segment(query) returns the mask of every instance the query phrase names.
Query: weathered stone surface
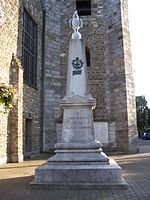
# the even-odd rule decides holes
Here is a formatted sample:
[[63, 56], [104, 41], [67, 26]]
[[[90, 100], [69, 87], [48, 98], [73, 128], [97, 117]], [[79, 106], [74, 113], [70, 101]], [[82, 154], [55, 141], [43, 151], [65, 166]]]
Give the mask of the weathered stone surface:
[[[37, 46], [37, 85], [36, 87], [32, 87], [24, 82], [23, 91], [23, 125], [24, 135], [25, 135], [26, 127], [25, 129], [26, 124], [26, 120], [28, 120], [28, 119], [32, 121], [32, 125], [31, 132], [32, 130], [31, 137], [31, 155], [38, 154], [40, 151], [40, 146], [42, 145], [41, 136], [41, 124], [42, 124], [41, 120], [42, 116], [41, 114], [42, 88], [42, 36], [42, 24], [43, 12], [42, 5], [40, 0], [33, 1], [27, 0], [23, 0], [21, 1], [20, 2], [20, 12], [19, 27], [18, 44], [19, 42], [18, 48], [18, 52], [20, 59], [22, 56], [22, 42], [23, 16], [23, 12], [24, 6], [27, 11], [28, 11], [32, 18], [34, 20], [38, 27], [38, 33], [37, 39], [38, 37]], [[24, 155], [25, 153], [25, 137], [24, 138]]]
[[[68, 63], [67, 86], [66, 93], [65, 97], [61, 100], [60, 105], [63, 109], [63, 122], [61, 142], [55, 145], [56, 151], [55, 149], [56, 154], [48, 160], [49, 163], [54, 162], [60, 163], [63, 162], [99, 162], [107, 164], [108, 162], [108, 157], [103, 153], [101, 153], [101, 143], [95, 140], [94, 128], [93, 121], [93, 116], [92, 107], [95, 106], [95, 100], [89, 95], [87, 73], [87, 66], [85, 56], [85, 47], [82, 39], [73, 39], [70, 41], [69, 56]], [[73, 73], [77, 71], [79, 73]]]
[[31, 183], [31, 187], [36, 188], [42, 188], [53, 189], [55, 188], [60, 189], [60, 188], [67, 189], [111, 189], [109, 188], [116, 189], [127, 189], [127, 183], [122, 179], [121, 170], [120, 166], [112, 159], [110, 159], [110, 164], [108, 165], [101, 165], [98, 163], [93, 164], [95, 165], [85, 165], [87, 164], [78, 165], [74, 163], [69, 165], [70, 164], [59, 165], [61, 164], [53, 164], [47, 163], [41, 166], [36, 169], [36, 175], [35, 180]]
[[9, 144], [7, 150], [8, 148], [8, 161], [11, 162], [19, 162], [23, 161], [23, 148], [24, 144], [23, 139], [23, 70], [21, 64], [19, 60], [13, 57], [11, 61], [15, 64], [12, 67], [12, 73], [11, 82], [16, 90], [17, 95], [16, 99], [17, 98], [15, 103], [12, 109], [9, 114], [9, 130], [10, 128], [9, 138], [10, 140], [8, 144]]
[[[40, 0], [36, 1], [20, 0], [22, 1], [14, 0], [0, 1], [0, 13], [2, 9], [2, 20], [0, 24], [0, 45], [0, 82], [5, 82], [9, 84], [14, 84], [15, 89], [18, 96], [18, 100], [12, 111], [12, 116], [8, 116], [7, 114], [0, 113], [0, 130], [1, 134], [0, 141], [1, 149], [0, 147], [1, 163], [9, 161], [17, 162], [23, 160], [23, 153], [25, 145], [24, 139], [25, 131], [25, 121], [27, 118], [31, 118], [33, 127], [32, 128], [32, 145], [31, 154], [39, 153], [40, 149], [40, 136], [41, 114], [41, 59], [42, 51], [41, 47], [42, 37], [42, 6]], [[39, 29], [38, 32], [38, 47], [37, 70], [38, 75], [37, 82], [37, 86], [38, 90], [29, 86], [23, 82], [23, 73], [20, 69], [18, 73], [16, 68], [13, 69], [11, 62], [13, 53], [20, 63], [22, 55], [22, 40], [23, 18], [23, 11], [25, 7], [28, 11], [37, 24]], [[13, 83], [12, 77], [12, 73], [16, 79]]]
[[5, 114], [3, 113], [4, 111], [3, 107], [1, 105], [0, 110], [0, 131], [1, 129], [0, 134], [0, 164], [6, 163], [7, 161], [7, 118], [8, 116], [5, 112]]
[[[0, 82], [10, 84], [10, 71], [11, 67], [12, 53], [16, 53], [17, 49], [17, 45], [18, 27], [18, 19], [19, 5], [19, 1], [17, 0], [12, 1], [8, 0], [4, 1], [0, 1], [0, 12], [2, 12], [0, 15], [0, 34]], [[0, 164], [8, 161], [8, 150], [10, 139], [9, 135], [10, 131], [10, 129], [8, 121], [8, 114], [9, 113], [5, 114], [3, 109], [1, 109], [0, 116]]]
[[104, 9], [105, 35], [105, 51], [106, 73], [106, 77], [105, 81], [106, 85], [106, 108], [107, 120], [114, 121], [115, 123], [115, 130], [117, 150], [122, 151], [138, 151], [137, 142], [136, 117], [134, 86], [133, 81], [133, 75], [131, 63], [131, 56], [130, 39], [128, 21], [128, 12], [127, 1], [125, 0], [117, 1], [119, 0], [113, 1], [108, 0], [104, 2]]
[[107, 145], [109, 143], [108, 132], [108, 123], [106, 122], [95, 122], [94, 125], [95, 139], [99, 141], [102, 141], [100, 142], [104, 145]]
[[42, 129], [43, 139], [43, 149], [41, 150], [45, 151], [54, 150], [54, 145], [56, 142], [56, 122], [55, 122], [60, 112], [59, 103], [62, 97], [62, 73], [63, 69], [60, 63], [61, 63], [61, 56], [60, 58], [61, 50], [61, 5], [62, 5], [61, 1], [58, 1], [55, 0], [51, 1], [42, 1], [44, 2], [45, 22], [45, 38], [44, 42], [45, 54], [44, 59], [43, 86], [43, 125]]

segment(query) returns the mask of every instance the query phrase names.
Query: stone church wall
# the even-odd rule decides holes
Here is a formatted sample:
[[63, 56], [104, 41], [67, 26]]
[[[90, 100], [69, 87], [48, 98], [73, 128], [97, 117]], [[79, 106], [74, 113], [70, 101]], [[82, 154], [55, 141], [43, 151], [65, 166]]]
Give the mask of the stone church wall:
[[[23, 11], [24, 7], [27, 9], [33, 19], [34, 19], [38, 26], [38, 43], [37, 78], [37, 88], [33, 88], [28, 85], [24, 83], [22, 87], [20, 82], [23, 78], [23, 73], [19, 70], [15, 76], [20, 77], [18, 80], [20, 85], [18, 86], [22, 88], [22, 94], [23, 100], [18, 100], [19, 104], [13, 112], [13, 118], [11, 112], [7, 114], [3, 114], [3, 108], [1, 108], [0, 117], [0, 163], [4, 163], [8, 161], [12, 162], [21, 161], [22, 159], [25, 148], [25, 122], [28, 118], [32, 120], [32, 130], [31, 137], [32, 143], [31, 150], [31, 154], [38, 153], [40, 152], [41, 110], [41, 85], [42, 45], [42, 17], [43, 19], [42, 6], [40, 0], [33, 1], [23, 0], [10, 0], [1, 0], [0, 3], [0, 45], [0, 82], [3, 83], [13, 84], [13, 81], [11, 79], [12, 73], [16, 72], [14, 70], [11, 64], [12, 58], [13, 53], [18, 60], [21, 64], [22, 54], [22, 38], [23, 16]], [[18, 136], [14, 137], [13, 132], [14, 130]], [[14, 86], [15, 88], [17, 83], [16, 81]], [[11, 129], [11, 124], [13, 125], [13, 129]], [[18, 152], [14, 149], [17, 148]], [[20, 153], [20, 157], [18, 156]]]
[[138, 147], [138, 143], [137, 139], [138, 139], [136, 127], [137, 127], [136, 120], [136, 110], [135, 93], [135, 89], [133, 73], [132, 64], [131, 46], [130, 39], [129, 29], [128, 13], [128, 2], [124, 0], [122, 0], [121, 3], [122, 23], [122, 27], [124, 38], [124, 44], [123, 42], [124, 48], [124, 62], [125, 66], [126, 84], [126, 88], [127, 104], [127, 108], [128, 126], [128, 149], [130, 152], [133, 151], [137, 151]]
[[[18, 19], [19, 5], [19, 1], [17, 0], [1, 0], [0, 3], [0, 82], [9, 84], [10, 82], [10, 73], [11, 67], [12, 53], [16, 53], [17, 51], [18, 30]], [[3, 112], [4, 112], [3, 108], [1, 105], [0, 120], [0, 163], [6, 163], [7, 161], [7, 151], [8, 151], [7, 147], [9, 143], [9, 134], [8, 129], [9, 131], [8, 122], [8, 114], [4, 114]]]
[[[136, 116], [135, 109], [135, 100], [133, 79], [133, 75], [131, 63], [131, 55], [130, 40], [129, 29], [128, 25], [127, 0], [117, 0], [113, 1], [109, 0], [105, 0], [104, 3], [104, 16], [106, 36], [105, 41], [105, 49], [106, 71], [106, 107], [107, 119], [110, 121], [114, 121], [116, 125], [116, 135], [117, 151], [138, 151], [137, 144]], [[129, 144], [132, 143], [132, 145]]]
[[[28, 157], [28, 153], [35, 154], [40, 153], [41, 125], [41, 86], [42, 82], [41, 78], [42, 64], [42, 30], [43, 16], [42, 5], [40, 0], [33, 1], [27, 0], [23, 0], [21, 1], [20, 2], [20, 7], [19, 11], [20, 16], [19, 21], [19, 32], [18, 47], [19, 45], [18, 51], [18, 55], [21, 59], [22, 55], [22, 51], [20, 51], [22, 48], [22, 37], [23, 17], [23, 9], [25, 8], [28, 12], [37, 25], [38, 32], [37, 35], [38, 40], [37, 47], [37, 83], [36, 87], [33, 87], [29, 85], [24, 82], [23, 93], [23, 117], [24, 125], [23, 123], [24, 136], [24, 151], [26, 151], [25, 148], [26, 149], [25, 145], [29, 145], [25, 143], [26, 137], [29, 135], [31, 142], [31, 146], [29, 152], [26, 152]], [[27, 120], [31, 121], [31, 125], [30, 130], [26, 130], [26, 126]]]
[[61, 2], [56, 0], [48, 0], [44, 5], [44, 17], [45, 25], [44, 32], [45, 30], [44, 44], [43, 42], [44, 48], [44, 60], [43, 83], [43, 131], [43, 151], [47, 151], [54, 150], [54, 145], [56, 142], [56, 121], [58, 121], [61, 116], [61, 113], [59, 105], [60, 100], [62, 97], [62, 71], [63, 69], [60, 63], [61, 61], [61, 56], [60, 58], [61, 50], [60, 51], [61, 43]]

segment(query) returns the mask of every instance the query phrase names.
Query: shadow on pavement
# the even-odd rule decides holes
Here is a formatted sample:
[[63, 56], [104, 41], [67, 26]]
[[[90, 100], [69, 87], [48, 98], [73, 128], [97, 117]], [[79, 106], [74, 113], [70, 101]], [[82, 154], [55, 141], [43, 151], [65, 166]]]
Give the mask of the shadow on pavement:
[[149, 171], [150, 167], [150, 151], [148, 150], [149, 146], [149, 142], [140, 141], [140, 150], [142, 150], [140, 154], [122, 155], [110, 156], [115, 159], [118, 164], [122, 167], [123, 172], [123, 176], [129, 185], [128, 190], [54, 190], [32, 189], [30, 188], [29, 183], [35, 178], [33, 176], [35, 168], [45, 162], [50, 156], [50, 154], [42, 154], [29, 160], [25, 161], [22, 163], [12, 164], [8, 164], [0, 166], [0, 200], [118, 200], [129, 200], [133, 199], [140, 200], [144, 199], [145, 200], [150, 200], [150, 175]]

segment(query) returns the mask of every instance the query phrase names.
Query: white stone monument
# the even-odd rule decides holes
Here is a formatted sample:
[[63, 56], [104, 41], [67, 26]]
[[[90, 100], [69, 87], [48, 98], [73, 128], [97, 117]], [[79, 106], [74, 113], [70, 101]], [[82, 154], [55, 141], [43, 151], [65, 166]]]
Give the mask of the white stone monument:
[[35, 180], [30, 184], [33, 186], [47, 187], [51, 188], [78, 189], [98, 189], [119, 188], [119, 189], [127, 187], [127, 183], [123, 180], [120, 166], [113, 160], [108, 158], [102, 151], [100, 142], [95, 139], [92, 110], [96, 105], [95, 99], [93, 99], [89, 93], [87, 75], [87, 68], [84, 43], [79, 32], [79, 29], [82, 25], [82, 20], [78, 16], [77, 12], [75, 12], [72, 19], [70, 20], [70, 24], [74, 30], [70, 43], [68, 64], [67, 85], [66, 95], [59, 104], [63, 110], [63, 119], [62, 136], [61, 141], [55, 145], [55, 155], [48, 159], [48, 161], [43, 165], [35, 169]]

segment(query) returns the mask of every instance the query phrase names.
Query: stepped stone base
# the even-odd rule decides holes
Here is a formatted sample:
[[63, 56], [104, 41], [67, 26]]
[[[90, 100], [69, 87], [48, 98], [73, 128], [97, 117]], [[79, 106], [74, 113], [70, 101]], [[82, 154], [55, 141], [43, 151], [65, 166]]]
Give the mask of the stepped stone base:
[[104, 164], [102, 165], [98, 163], [92, 164], [91, 165], [83, 163], [83, 164], [73, 162], [64, 164], [56, 163], [48, 163], [48, 162], [43, 165], [38, 167], [35, 172], [35, 180], [30, 183], [33, 189], [34, 188], [59, 189], [127, 189], [127, 183], [122, 177], [121, 167], [112, 159], [109, 159], [109, 164], [105, 165]]

